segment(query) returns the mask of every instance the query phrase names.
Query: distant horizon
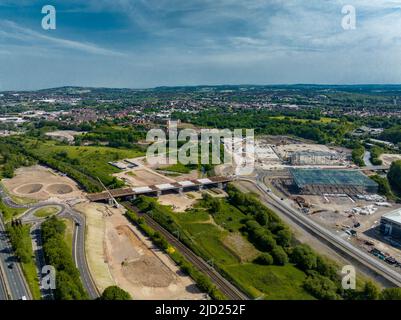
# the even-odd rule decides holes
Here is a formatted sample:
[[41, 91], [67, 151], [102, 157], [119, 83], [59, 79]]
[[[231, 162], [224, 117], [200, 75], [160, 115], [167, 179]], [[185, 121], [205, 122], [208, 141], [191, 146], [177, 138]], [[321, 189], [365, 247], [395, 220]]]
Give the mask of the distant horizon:
[[383, 87], [387, 86], [390, 87], [394, 87], [398, 86], [401, 87], [401, 83], [357, 83], [353, 84], [347, 83], [330, 84], [320, 83], [291, 83], [269, 84], [262, 84], [258, 83], [252, 84], [239, 84], [223, 83], [221, 84], [200, 84], [178, 85], [164, 85], [148, 87], [120, 87], [108, 86], [74, 85], [64, 85], [53, 87], [46, 87], [35, 89], [19, 89], [1, 90], [0, 93], [9, 92], [30, 92], [68, 88], [100, 89], [110, 89], [133, 90], [149, 90], [161, 88], [179, 88], [212, 87], [248, 87], [252, 86], [259, 87], [286, 87], [305, 86], [328, 87], [365, 87], [374, 86]]

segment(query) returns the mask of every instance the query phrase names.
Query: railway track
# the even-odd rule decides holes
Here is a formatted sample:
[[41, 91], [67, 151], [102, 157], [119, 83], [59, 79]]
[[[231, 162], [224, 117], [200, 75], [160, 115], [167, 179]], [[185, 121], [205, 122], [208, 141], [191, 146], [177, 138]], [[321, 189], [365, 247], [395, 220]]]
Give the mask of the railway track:
[[129, 202], [123, 202], [123, 205], [127, 208], [137, 213], [137, 214], [145, 219], [146, 223], [156, 231], [163, 235], [169, 243], [175, 247], [182, 255], [200, 271], [210, 277], [212, 281], [216, 286], [225, 296], [231, 300], [249, 300], [248, 296], [246, 295], [238, 289], [207, 263], [181, 242], [167, 230], [164, 228], [149, 216], [142, 213]]

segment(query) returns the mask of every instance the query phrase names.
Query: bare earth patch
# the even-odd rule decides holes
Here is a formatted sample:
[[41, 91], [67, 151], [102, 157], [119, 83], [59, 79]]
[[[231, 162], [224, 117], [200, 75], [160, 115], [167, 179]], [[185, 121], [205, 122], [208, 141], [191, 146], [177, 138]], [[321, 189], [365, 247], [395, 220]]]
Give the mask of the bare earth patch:
[[187, 209], [192, 207], [198, 200], [202, 198], [202, 194], [199, 192], [189, 192], [191, 193], [181, 194], [183, 195], [177, 194], [167, 194], [163, 195], [158, 198], [158, 202], [163, 205], [167, 205], [172, 207], [174, 212], [183, 212]]
[[112, 275], [117, 285], [130, 293], [134, 299], [148, 300], [161, 299], [174, 300], [181, 299], [205, 299], [204, 295], [199, 291], [191, 278], [183, 274], [172, 260], [164, 253], [157, 248], [134, 226], [129, 223], [125, 217], [119, 214], [105, 217], [106, 229], [106, 237], [105, 241], [106, 249], [106, 256], [110, 269]]
[[401, 160], [401, 154], [383, 154], [378, 158], [381, 160], [382, 160], [384, 166], [388, 166], [391, 165], [392, 162], [399, 160]]
[[48, 168], [36, 164], [35, 166], [18, 168], [15, 173], [15, 177], [11, 179], [5, 179], [2, 181], [9, 192], [14, 196], [35, 200], [47, 200], [52, 198], [59, 200], [83, 199], [83, 195], [74, 181], [67, 177], [60, 175]]
[[125, 181], [130, 185], [136, 187], [145, 186], [172, 182], [176, 181], [146, 168], [142, 167], [140, 169], [136, 169], [115, 174], [113, 175]]
[[238, 233], [230, 233], [229, 235], [224, 238], [223, 242], [227, 248], [229, 248], [241, 261], [242, 262], [249, 262], [256, 258], [258, 256], [259, 252], [257, 249], [242, 237], [242, 235]]
[[105, 223], [104, 216], [111, 213], [111, 212], [106, 205], [93, 203], [79, 203], [74, 208], [86, 216], [86, 224], [87, 230], [86, 234], [85, 249], [88, 263], [91, 274], [96, 285], [100, 292], [102, 292], [109, 286], [115, 285], [115, 282], [112, 277], [108, 266], [104, 248], [105, 236]]

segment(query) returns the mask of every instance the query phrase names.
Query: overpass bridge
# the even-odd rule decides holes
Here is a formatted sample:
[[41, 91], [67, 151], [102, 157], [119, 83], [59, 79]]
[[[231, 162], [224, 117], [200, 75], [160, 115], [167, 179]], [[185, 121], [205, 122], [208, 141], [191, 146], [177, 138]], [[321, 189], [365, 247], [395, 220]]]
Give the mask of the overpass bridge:
[[386, 171], [390, 169], [390, 166], [378, 165], [376, 166], [367, 166], [359, 168], [358, 169], [358, 170], [363, 171]]
[[191, 190], [201, 190], [205, 187], [214, 187], [223, 188], [225, 184], [234, 180], [234, 177], [213, 176], [215, 177], [211, 177], [189, 180], [154, 185], [135, 187], [128, 187], [110, 190], [98, 193], [87, 194], [87, 198], [91, 201], [95, 202], [102, 201], [112, 201], [112, 198], [129, 198], [134, 199], [140, 195], [157, 196], [157, 197], [161, 196], [163, 192], [176, 191], [180, 193]]

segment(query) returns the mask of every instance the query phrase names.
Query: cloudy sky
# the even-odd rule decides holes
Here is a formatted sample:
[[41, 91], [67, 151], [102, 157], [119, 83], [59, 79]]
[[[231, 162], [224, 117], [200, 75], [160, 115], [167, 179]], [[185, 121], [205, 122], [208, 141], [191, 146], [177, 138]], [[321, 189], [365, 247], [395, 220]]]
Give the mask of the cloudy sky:
[[[70, 85], [141, 88], [165, 85], [227, 84], [272, 84], [305, 83], [339, 84], [348, 83], [401, 83], [401, 0], [168, 0], [0, 0], [0, 90], [19, 89], [34, 89]], [[42, 7], [49, 4], [54, 5], [57, 11], [57, 30], [42, 30]], [[343, 18], [342, 9], [344, 5], [353, 5], [356, 10], [356, 30], [344, 30], [341, 23]]]

